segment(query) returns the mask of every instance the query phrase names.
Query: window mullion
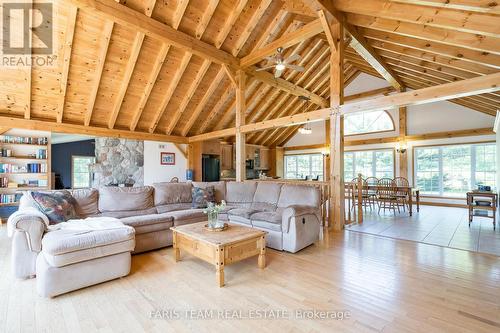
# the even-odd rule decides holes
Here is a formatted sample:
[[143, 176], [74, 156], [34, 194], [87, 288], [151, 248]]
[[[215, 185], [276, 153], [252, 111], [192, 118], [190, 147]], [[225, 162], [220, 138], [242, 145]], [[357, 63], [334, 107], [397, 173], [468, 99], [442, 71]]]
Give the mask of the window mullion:
[[440, 147], [438, 157], [439, 155], [439, 190], [440, 196], [443, 196], [444, 194], [444, 180], [443, 161], [443, 149], [444, 148]]
[[476, 187], [476, 175], [475, 177], [476, 171], [476, 147], [477, 146], [473, 145], [471, 147], [471, 180], [469, 190], [471, 190]]

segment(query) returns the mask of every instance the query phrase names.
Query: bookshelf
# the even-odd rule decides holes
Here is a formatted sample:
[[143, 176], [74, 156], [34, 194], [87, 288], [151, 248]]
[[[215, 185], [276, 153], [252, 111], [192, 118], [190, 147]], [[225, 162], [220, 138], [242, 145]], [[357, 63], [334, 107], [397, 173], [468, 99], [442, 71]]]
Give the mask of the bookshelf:
[[17, 133], [13, 131], [15, 133], [0, 135], [0, 207], [11, 206], [17, 206], [22, 191], [27, 190], [46, 190], [51, 188], [51, 176], [50, 153], [51, 149], [50, 138], [50, 133]]

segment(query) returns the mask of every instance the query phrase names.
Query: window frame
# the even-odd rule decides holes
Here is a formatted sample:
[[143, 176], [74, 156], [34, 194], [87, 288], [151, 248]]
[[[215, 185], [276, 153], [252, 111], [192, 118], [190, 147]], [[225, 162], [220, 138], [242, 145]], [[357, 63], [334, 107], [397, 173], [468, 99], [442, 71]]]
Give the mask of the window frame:
[[[297, 156], [309, 156], [309, 172], [311, 175], [312, 167], [312, 156], [321, 156], [322, 166], [321, 174], [319, 179], [320, 181], [325, 179], [325, 169], [324, 171], [325, 163], [324, 156], [322, 153], [316, 152], [315, 153], [311, 153], [291, 154], [285, 154], [283, 157], [283, 177], [284, 179], [295, 180], [304, 180], [301, 178], [287, 178], [287, 163], [286, 161], [287, 157]], [[298, 167], [296, 167], [297, 171]]]
[[76, 155], [72, 155], [71, 158], [71, 188], [74, 189], [81, 189], [90, 188], [92, 184], [91, 185], [92, 179], [92, 174], [89, 169], [88, 175], [89, 173], [89, 186], [87, 187], [75, 187], [74, 180], [74, 173], [75, 175], [74, 168], [74, 164], [75, 158], [92, 158], [93, 160], [92, 164], [93, 163], [95, 163], [96, 159], [96, 157], [94, 156]]
[[[444, 195], [443, 176], [443, 165], [442, 148], [449, 146], [471, 146], [471, 153], [470, 160], [471, 158], [470, 177], [471, 187], [475, 188], [476, 176], [476, 158], [477, 158], [474, 147], [484, 145], [495, 145], [495, 141], [490, 140], [488, 141], [471, 142], [455, 143], [437, 144], [429, 145], [420, 145], [412, 147], [412, 184], [416, 187], [416, 169], [417, 165], [416, 160], [416, 155], [415, 151], [420, 148], [439, 148], [440, 151], [439, 156], [439, 194], [426, 194], [422, 192], [421, 196], [429, 198], [435, 198], [460, 200], [461, 199], [465, 200], [464, 196], [456, 196]], [[495, 184], [496, 188], [498, 188], [498, 184]], [[498, 156], [495, 157], [498, 159]]]
[[[392, 125], [392, 129], [366, 132], [362, 133], [349, 134], [345, 134], [344, 137], [352, 137], [364, 135], [378, 134], [383, 133], [395, 132], [396, 130], [396, 125], [394, 120], [391, 114], [386, 110], [381, 110], [384, 112], [385, 112], [391, 121]], [[364, 111], [367, 112], [374, 112], [372, 111]]]
[[[356, 162], [355, 153], [360, 152], [372, 152], [372, 170], [373, 176], [378, 178], [376, 175], [376, 152], [392, 152], [392, 168], [393, 176], [392, 178], [396, 177], [396, 153], [394, 148], [382, 148], [380, 149], [368, 149], [354, 150], [344, 151], [344, 162], [345, 160], [345, 153], [353, 153], [353, 167], [354, 177], [351, 179], [345, 179], [343, 180], [349, 182], [353, 179], [357, 177], [356, 168], [355, 169]], [[365, 177], [372, 177], [368, 175], [362, 175]], [[344, 163], [344, 171], [345, 169], [345, 161]], [[344, 178], [345, 178], [345, 171], [344, 173]]]

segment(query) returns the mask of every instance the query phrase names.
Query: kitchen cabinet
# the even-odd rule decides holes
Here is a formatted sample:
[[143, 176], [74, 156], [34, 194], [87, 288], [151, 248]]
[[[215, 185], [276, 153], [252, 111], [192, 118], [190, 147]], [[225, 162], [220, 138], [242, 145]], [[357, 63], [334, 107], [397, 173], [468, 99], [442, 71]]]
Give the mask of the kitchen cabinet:
[[260, 169], [264, 170], [268, 170], [269, 168], [269, 156], [270, 152], [269, 149], [263, 148], [261, 148], [260, 151]]
[[221, 146], [221, 170], [228, 170], [233, 169], [233, 146], [229, 144], [224, 144], [222, 145]]

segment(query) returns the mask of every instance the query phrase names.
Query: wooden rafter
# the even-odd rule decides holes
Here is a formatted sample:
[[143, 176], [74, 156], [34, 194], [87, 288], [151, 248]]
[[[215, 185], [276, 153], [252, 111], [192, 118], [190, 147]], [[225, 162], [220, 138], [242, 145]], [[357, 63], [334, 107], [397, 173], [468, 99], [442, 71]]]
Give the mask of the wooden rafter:
[[154, 61], [152, 70], [145, 85], [145, 90], [141, 96], [137, 109], [134, 113], [130, 127], [131, 132], [135, 130], [147, 102], [152, 91], [161, 69], [164, 63], [170, 47], [169, 45], [163, 44], [160, 49], [158, 54]]
[[200, 115], [203, 109], [212, 96], [214, 92], [223, 79], [225, 75], [224, 69], [220, 68], [213, 82], [205, 93], [200, 101], [189, 117], [188, 120], [184, 126], [181, 131], [181, 136], [186, 136], [192, 127], [196, 120]]
[[215, 118], [220, 112], [222, 108], [229, 98], [231, 98], [234, 93], [234, 88], [230, 85], [228, 85], [217, 102], [211, 110], [205, 120], [200, 127], [197, 133], [198, 135], [205, 132], [205, 131], [210, 125]]
[[310, 38], [314, 36], [323, 31], [321, 23], [318, 19], [294, 31], [283, 36], [272, 42], [268, 44], [264, 47], [253, 52], [246, 56], [241, 59], [241, 67], [247, 67], [257, 63], [267, 56], [271, 55], [275, 53], [278, 47], [282, 47], [285, 49], [298, 43], [302, 41]]
[[389, 1], [408, 4], [412, 4], [422, 6], [427, 6], [431, 7], [452, 9], [464, 11], [475, 12], [479, 13], [500, 15], [500, 6], [496, 3], [489, 0], [472, 0], [474, 1], [466, 0], [391, 0]]
[[111, 137], [126, 138], [130, 139], [145, 140], [168, 142], [177, 143], [187, 143], [188, 139], [184, 137], [159, 134], [154, 134], [143, 132], [125, 130], [111, 129], [102, 127], [81, 125], [66, 123], [60, 123], [49, 121], [45, 121], [2, 116], [0, 116], [0, 121], [1, 123], [13, 128], [22, 128], [26, 129], [47, 131], [64, 133]]
[[57, 122], [61, 124], [63, 117], [64, 107], [67, 87], [67, 83], [69, 72], [71, 56], [73, 44], [73, 40], [76, 24], [76, 20], [78, 11], [78, 7], [70, 6], [69, 13], [67, 20], [65, 34], [65, 39], [63, 47], [63, 64], [60, 83], [60, 96], [58, 101], [56, 117]]
[[464, 32], [466, 33], [493, 37], [497, 39], [500, 35], [500, 27], [498, 17], [490, 15], [485, 15], [481, 13], [457, 11], [453, 9], [443, 8], [437, 9], [424, 6], [417, 6], [409, 4], [397, 3], [384, 0], [365, 0], [361, 2], [348, 0], [335, 0], [334, 4], [337, 9], [343, 12], [374, 16], [404, 22], [408, 22], [438, 28]]
[[97, 65], [94, 74], [93, 84], [90, 93], [89, 98], [85, 112], [84, 121], [84, 125], [87, 126], [89, 125], [91, 120], [94, 107], [103, 71], [109, 44], [114, 25], [113, 21], [106, 21], [103, 28], [101, 40], [99, 44], [99, 49], [100, 51], [97, 58]]
[[187, 91], [186, 91], [178, 108], [177, 112], [174, 113], [169, 124], [168, 125], [166, 130], [166, 134], [171, 134], [173, 130], [184, 113], [189, 102], [192, 98], [199, 85], [203, 79], [211, 64], [210, 60], [205, 60], [202, 64], [199, 70]]
[[83, 9], [120, 24], [133, 30], [141, 32], [158, 40], [219, 64], [227, 64], [232, 66], [239, 67], [239, 60], [226, 52], [218, 49], [212, 45], [208, 44], [158, 21], [136, 11], [123, 5], [119, 4], [112, 0], [67, 0], [71, 3]]

